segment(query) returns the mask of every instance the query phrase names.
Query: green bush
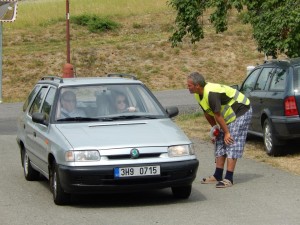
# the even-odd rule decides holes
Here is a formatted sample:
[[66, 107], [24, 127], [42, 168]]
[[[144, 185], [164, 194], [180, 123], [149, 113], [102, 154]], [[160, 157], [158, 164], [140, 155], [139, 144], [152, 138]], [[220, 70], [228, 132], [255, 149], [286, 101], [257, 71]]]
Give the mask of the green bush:
[[87, 26], [89, 31], [95, 33], [99, 32], [103, 32], [107, 31], [114, 30], [120, 27], [120, 24], [111, 20], [112, 19], [106, 18], [102, 18], [98, 16], [94, 15], [85, 15], [87, 14], [83, 15], [71, 17], [71, 22], [75, 23], [75, 24], [83, 26]]

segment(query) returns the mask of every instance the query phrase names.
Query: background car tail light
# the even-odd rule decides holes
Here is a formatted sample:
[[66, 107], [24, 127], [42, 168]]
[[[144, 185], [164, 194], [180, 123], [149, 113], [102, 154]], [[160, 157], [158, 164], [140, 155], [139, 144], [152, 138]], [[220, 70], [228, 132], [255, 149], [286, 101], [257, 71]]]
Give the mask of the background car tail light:
[[292, 116], [299, 115], [297, 107], [296, 100], [294, 96], [290, 96], [286, 98], [284, 102], [285, 110], [285, 116]]

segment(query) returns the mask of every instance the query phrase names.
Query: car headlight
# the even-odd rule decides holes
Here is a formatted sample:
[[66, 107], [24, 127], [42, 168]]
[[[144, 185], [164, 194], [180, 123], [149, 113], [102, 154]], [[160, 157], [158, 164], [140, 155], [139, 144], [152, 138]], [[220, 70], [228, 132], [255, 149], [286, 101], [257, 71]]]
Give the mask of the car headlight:
[[99, 151], [95, 150], [82, 150], [78, 151], [67, 151], [65, 155], [65, 157], [66, 161], [71, 162], [79, 162], [96, 161], [100, 161], [100, 156]]
[[191, 145], [186, 145], [170, 146], [168, 149], [168, 153], [169, 157], [175, 157], [182, 156], [193, 155], [195, 154], [194, 149], [194, 148], [193, 144], [189, 144]]

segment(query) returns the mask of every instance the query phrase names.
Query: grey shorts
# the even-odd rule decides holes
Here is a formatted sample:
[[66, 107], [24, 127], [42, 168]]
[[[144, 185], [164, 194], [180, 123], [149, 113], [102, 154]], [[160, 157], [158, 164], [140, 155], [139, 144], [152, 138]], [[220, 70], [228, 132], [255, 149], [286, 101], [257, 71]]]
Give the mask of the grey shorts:
[[227, 125], [230, 132], [231, 136], [234, 140], [234, 143], [230, 145], [226, 145], [224, 141], [224, 133], [221, 128], [219, 135], [216, 140], [216, 145], [215, 156], [218, 157], [226, 155], [229, 158], [234, 158], [234, 159], [242, 157], [246, 140], [248, 128], [251, 120], [252, 114], [252, 109], [250, 106], [250, 109], [243, 115], [239, 117], [233, 122]]

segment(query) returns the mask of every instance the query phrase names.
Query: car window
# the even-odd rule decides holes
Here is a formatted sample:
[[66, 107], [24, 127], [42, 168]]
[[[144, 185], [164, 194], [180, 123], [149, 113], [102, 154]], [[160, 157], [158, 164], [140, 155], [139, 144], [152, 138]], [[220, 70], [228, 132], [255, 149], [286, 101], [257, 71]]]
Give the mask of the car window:
[[294, 82], [294, 90], [298, 90], [296, 91], [300, 92], [300, 66], [296, 66], [298, 67], [295, 67], [294, 72], [294, 78], [293, 76]]
[[272, 72], [273, 68], [263, 68], [261, 73], [260, 74], [256, 84], [255, 85], [254, 90], [267, 90], [269, 85], [268, 86], [271, 76], [272, 76]]
[[287, 74], [286, 70], [279, 68], [277, 68], [273, 75], [270, 87], [270, 90], [274, 90], [283, 91], [285, 89], [286, 75]]
[[44, 112], [46, 116], [46, 120], [48, 121], [50, 117], [50, 115], [51, 109], [53, 104], [56, 91], [56, 89], [51, 87], [49, 90], [47, 95], [44, 101], [41, 111], [43, 114]]
[[253, 71], [248, 77], [244, 83], [240, 91], [245, 94], [249, 93], [249, 92], [253, 91], [255, 83], [256, 83], [256, 81], [261, 69], [257, 69]]
[[[59, 92], [58, 102], [56, 108], [56, 120], [60, 120], [68, 118], [82, 117], [86, 118], [112, 117], [120, 115], [126, 115], [133, 114], [139, 116], [147, 115], [156, 116], [165, 116], [165, 113], [162, 108], [144, 86], [139, 84], [121, 84], [117, 85], [91, 85], [66, 87], [62, 87]], [[70, 98], [75, 101], [73, 103], [69, 102]]]
[[40, 107], [42, 103], [43, 99], [48, 88], [49, 87], [42, 87], [42, 88], [37, 95], [34, 100], [30, 108], [29, 113], [31, 115], [35, 112], [39, 112]]
[[35, 86], [33, 90], [31, 92], [26, 100], [23, 105], [23, 112], [25, 112], [28, 106], [31, 102], [33, 98], [36, 94], [40, 88], [40, 85], [36, 85], [38, 86]]

